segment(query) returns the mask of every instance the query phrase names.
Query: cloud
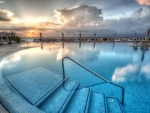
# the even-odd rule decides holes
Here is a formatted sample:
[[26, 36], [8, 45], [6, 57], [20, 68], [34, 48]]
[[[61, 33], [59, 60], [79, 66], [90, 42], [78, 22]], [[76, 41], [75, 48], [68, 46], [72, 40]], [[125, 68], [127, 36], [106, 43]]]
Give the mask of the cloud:
[[143, 4], [147, 5], [150, 5], [150, 0], [135, 0], [141, 5], [145, 5]]
[[12, 20], [12, 16], [15, 15], [10, 11], [2, 9], [0, 9], [0, 21], [11, 21]]
[[0, 30], [4, 30], [5, 32], [5, 30], [10, 31], [25, 31], [29, 30], [36, 29], [35, 27], [3, 27], [5, 28], [0, 28]]
[[[141, 20], [145, 19], [145, 18], [149, 20], [150, 16], [150, 7], [149, 6], [145, 6], [145, 7], [139, 9], [135, 11], [131, 14], [131, 18], [139, 20], [140, 18]], [[144, 20], [144, 21], [145, 21], [146, 20]]]
[[[121, 19], [103, 19], [102, 15], [101, 17], [102, 11], [103, 10], [96, 8], [98, 7], [93, 7], [85, 5], [81, 6], [77, 6], [73, 8], [69, 9], [56, 10], [55, 13], [57, 14], [55, 15], [59, 21], [61, 23], [65, 26], [67, 26], [64, 28], [70, 28], [65, 30], [66, 31], [71, 32], [73, 31], [78, 33], [79, 32], [83, 32], [84, 30], [86, 31], [85, 35], [90, 36], [89, 33], [91, 33], [95, 32], [99, 35], [96, 36], [113, 36], [113, 33], [117, 32], [117, 36], [124, 36], [125, 33], [126, 35], [132, 37], [135, 32], [139, 35], [136, 36], [142, 37], [141, 36], [146, 34], [146, 32], [150, 25], [149, 21], [150, 19], [150, 7], [148, 6], [146, 6], [135, 11], [130, 15], [125, 17], [126, 16], [119, 18]], [[62, 28], [59, 29], [62, 30]]]
[[147, 30], [150, 26], [150, 22], [149, 24], [150, 16], [150, 8], [149, 6], [145, 6], [145, 7], [139, 9], [133, 12], [129, 17], [125, 17], [118, 19], [107, 19], [101, 22], [100, 26], [98, 27], [101, 28], [106, 29], [110, 29], [117, 33], [125, 35], [123, 34], [125, 34], [128, 35], [126, 34], [132, 35], [136, 32], [137, 34], [141, 34], [141, 32], [143, 36], [143, 32], [145, 35]]
[[0, 1], [0, 3], [5, 3], [5, 1]]
[[102, 10], [97, 8], [98, 7], [94, 7], [86, 5], [81, 5], [83, 6], [79, 6], [69, 9], [67, 9], [55, 10], [56, 15], [55, 15], [60, 23], [65, 25], [76, 26], [80, 25], [84, 25], [88, 23], [96, 25], [98, 25], [98, 22], [104, 19], [102, 18], [104, 17], [99, 16], [102, 14]]
[[43, 22], [39, 24], [45, 26], [51, 25], [54, 26], [62, 25], [58, 23], [48, 22]]
[[[0, 30], [9, 31], [25, 31], [34, 29], [47, 33], [47, 35], [49, 31], [49, 34], [53, 32], [55, 35], [60, 36], [61, 31], [62, 32], [66, 33], [66, 36], [70, 36], [72, 37], [79, 36], [80, 31], [84, 37], [88, 36], [89, 37], [93, 36], [94, 33], [97, 33], [97, 37], [102, 36], [109, 36], [107, 37], [113, 36], [114, 33], [117, 33], [117, 36], [129, 36], [129, 37], [133, 36], [136, 31], [138, 37], [140, 37], [146, 35], [146, 31], [150, 26], [149, 19], [150, 21], [150, 6], [145, 6], [133, 12], [131, 15], [122, 17], [119, 19], [103, 19], [102, 14], [102, 10], [99, 8], [93, 6], [83, 5], [82, 6], [78, 6], [67, 9], [55, 10], [55, 16], [53, 19], [49, 18], [33, 19], [24, 19], [14, 18], [12, 12], [2, 9], [0, 9], [0, 19], [1, 25]], [[5, 22], [9, 22], [9, 24], [5, 24]], [[12, 27], [13, 25], [17, 27]], [[2, 27], [2, 26], [6, 26], [7, 27]], [[24, 27], [19, 27], [22, 26]]]

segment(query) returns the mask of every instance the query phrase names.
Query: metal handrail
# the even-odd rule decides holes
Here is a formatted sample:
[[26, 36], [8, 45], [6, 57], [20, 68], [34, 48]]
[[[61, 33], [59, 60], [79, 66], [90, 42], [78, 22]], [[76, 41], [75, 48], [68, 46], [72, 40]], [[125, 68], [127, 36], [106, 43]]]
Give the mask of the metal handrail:
[[106, 82], [121, 88], [122, 90], [122, 102], [121, 102], [123, 106], [124, 104], [124, 94], [125, 90], [124, 87], [120, 86], [109, 81], [99, 75], [87, 68], [76, 61], [68, 57], [64, 57], [62, 60], [63, 76], [64, 79], [65, 77], [65, 73], [64, 64], [64, 60], [67, 59], [71, 60], [72, 61], [77, 64], [91, 73], [95, 75]]

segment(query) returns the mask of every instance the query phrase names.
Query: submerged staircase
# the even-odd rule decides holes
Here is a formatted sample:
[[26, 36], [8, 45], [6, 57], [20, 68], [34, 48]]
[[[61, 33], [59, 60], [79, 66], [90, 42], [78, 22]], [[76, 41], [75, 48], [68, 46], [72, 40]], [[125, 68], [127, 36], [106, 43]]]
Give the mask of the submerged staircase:
[[106, 96], [102, 93], [93, 91], [89, 88], [79, 88], [78, 90], [79, 82], [70, 80], [69, 79], [63, 83], [65, 84], [63, 85], [62, 85], [55, 91], [44, 100], [42, 100], [44, 101], [37, 106], [37, 107], [47, 113], [124, 113], [124, 111], [121, 104], [117, 98], [110, 98]]
[[[93, 91], [91, 88], [87, 87], [81, 87], [81, 85], [79, 81], [70, 80], [69, 77], [65, 77], [65, 78], [61, 75], [59, 75], [51, 71], [47, 70], [43, 68], [37, 68], [32, 70], [31, 70], [17, 74], [5, 77], [5, 79], [8, 84], [13, 91], [23, 99], [39, 110], [46, 113], [124, 113], [123, 107], [119, 99], [114, 97], [108, 97], [103, 93], [97, 91], [97, 92]], [[9, 107], [5, 106], [9, 111], [10, 107], [9, 105]], [[23, 107], [24, 112], [21, 113], [23, 113], [26, 111]]]

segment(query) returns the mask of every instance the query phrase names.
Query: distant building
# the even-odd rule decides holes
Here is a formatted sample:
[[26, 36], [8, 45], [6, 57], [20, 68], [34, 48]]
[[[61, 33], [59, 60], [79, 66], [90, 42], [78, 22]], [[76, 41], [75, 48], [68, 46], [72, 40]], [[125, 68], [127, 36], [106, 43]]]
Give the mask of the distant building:
[[15, 34], [16, 33], [11, 32], [13, 33], [4, 32], [0, 32], [0, 45], [10, 44], [18, 42], [17, 41]]

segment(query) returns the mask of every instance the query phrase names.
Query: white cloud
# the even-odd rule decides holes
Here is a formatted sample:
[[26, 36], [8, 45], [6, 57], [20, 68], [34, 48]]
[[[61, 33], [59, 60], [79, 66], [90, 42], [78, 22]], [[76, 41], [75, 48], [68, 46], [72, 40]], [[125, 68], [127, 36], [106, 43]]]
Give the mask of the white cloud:
[[99, 9], [96, 7], [94, 7], [86, 5], [81, 5], [83, 6], [77, 6], [73, 8], [69, 9], [55, 10], [56, 15], [55, 15], [60, 23], [66, 25], [75, 26], [82, 25], [86, 25], [87, 23], [93, 25], [98, 25], [99, 23], [99, 21], [103, 20], [103, 17], [99, 16], [102, 14], [101, 9]]
[[119, 19], [106, 19], [104, 20], [102, 16], [99, 16], [102, 14], [102, 10], [97, 8], [98, 7], [93, 7], [84, 5], [82, 6], [77, 6], [70, 9], [56, 10], [55, 9], [56, 16], [60, 23], [67, 26], [67, 25], [70, 26], [68, 30], [67, 31], [69, 32], [73, 30], [75, 32], [83, 32], [83, 30], [86, 31], [85, 35], [87, 34], [89, 37], [89, 33], [94, 32], [96, 32], [98, 35], [99, 37], [99, 34], [105, 36], [110, 36], [114, 34], [116, 31], [117, 35], [125, 36], [123, 35], [125, 34], [130, 36], [132, 35], [136, 32], [138, 34], [146, 34], [146, 32], [150, 25], [149, 21], [150, 19], [150, 7], [148, 6], [146, 6], [133, 12], [132, 14], [127, 17], [122, 17]]
[[0, 3], [5, 3], [5, 1], [0, 1]]
[[130, 18], [136, 19], [137, 20], [141, 20], [139, 19], [144, 20], [149, 20], [150, 18], [150, 7], [148, 6], [146, 6], [138, 10], [134, 11]]
[[15, 15], [10, 11], [2, 9], [0, 9], [0, 21], [11, 21], [12, 20], [12, 16]]
[[[130, 36], [134, 34], [135, 32], [138, 34], [146, 34], [147, 29], [150, 27], [150, 22], [149, 24], [150, 16], [150, 7], [146, 6], [133, 12], [130, 16], [126, 17], [128, 16], [118, 19], [103, 19], [102, 14], [102, 10], [96, 7], [85, 5], [81, 5], [83, 6], [76, 6], [69, 9], [67, 9], [55, 10], [55, 15], [56, 17], [51, 20], [47, 19], [48, 18], [24, 19], [14, 18], [13, 16], [14, 14], [10, 11], [2, 9], [0, 9], [0, 18], [1, 26], [7, 26], [5, 27], [1, 27], [0, 31], [1, 30], [6, 30], [6, 28], [10, 28], [9, 26], [13, 23], [17, 29], [17, 26], [22, 26], [27, 27], [34, 26], [38, 29], [51, 29], [44, 32], [46, 32], [50, 34], [52, 30], [58, 31], [53, 35], [61, 36], [60, 32], [64, 32], [68, 36], [77, 36], [81, 32], [83, 36], [93, 36], [94, 33], [97, 33], [97, 36], [113, 36], [114, 33], [117, 33], [117, 36], [122, 36], [126, 35]], [[6, 20], [8, 23], [10, 20], [10, 24], [5, 24]], [[57, 18], [58, 19], [60, 23], [57, 22]]]
[[144, 33], [146, 34], [147, 29], [150, 27], [150, 22], [149, 24], [150, 16], [150, 7], [146, 6], [142, 8], [133, 12], [129, 17], [126, 17], [118, 19], [107, 19], [100, 23], [102, 24], [98, 27], [105, 29], [110, 29], [115, 31], [113, 32], [117, 32], [125, 34], [129, 33], [132, 34], [130, 33], [134, 34], [134, 32], [137, 32], [137, 34]]
[[135, 0], [141, 5], [145, 5], [143, 4], [147, 5], [150, 5], [150, 0]]

